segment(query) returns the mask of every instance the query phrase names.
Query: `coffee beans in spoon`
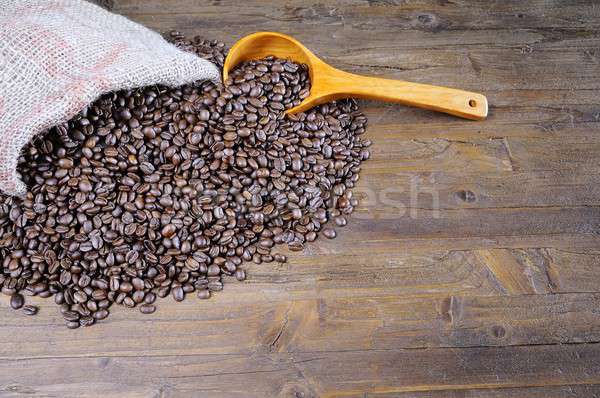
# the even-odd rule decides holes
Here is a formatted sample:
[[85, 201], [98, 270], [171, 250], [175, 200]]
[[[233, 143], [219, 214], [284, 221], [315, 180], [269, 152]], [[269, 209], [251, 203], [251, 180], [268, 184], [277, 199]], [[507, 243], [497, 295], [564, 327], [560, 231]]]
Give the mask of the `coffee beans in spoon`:
[[[335, 238], [334, 226], [343, 226], [357, 203], [350, 190], [358, 180], [361, 162], [369, 157], [369, 141], [361, 139], [367, 121], [353, 100], [333, 102], [294, 116], [283, 113], [308, 95], [310, 83], [306, 66], [271, 58], [241, 64], [223, 85], [203, 81], [176, 88], [157, 86], [106, 94], [66, 124], [57, 126], [25, 148], [18, 168], [29, 189], [25, 198], [12, 198], [0, 195], [0, 285], [2, 293], [10, 296], [11, 307], [35, 315], [37, 308], [25, 305], [25, 296], [53, 297], [69, 328], [88, 326], [107, 317], [113, 304], [137, 308], [146, 315], [155, 312], [158, 299], [169, 295], [178, 302], [193, 294], [204, 300], [223, 288], [223, 275], [242, 281], [246, 278], [244, 263], [285, 262], [288, 258], [277, 251], [282, 244], [297, 252], [321, 236]], [[189, 41], [176, 32], [172, 37], [176, 44], [222, 65], [226, 50], [222, 44], [196, 38]]]

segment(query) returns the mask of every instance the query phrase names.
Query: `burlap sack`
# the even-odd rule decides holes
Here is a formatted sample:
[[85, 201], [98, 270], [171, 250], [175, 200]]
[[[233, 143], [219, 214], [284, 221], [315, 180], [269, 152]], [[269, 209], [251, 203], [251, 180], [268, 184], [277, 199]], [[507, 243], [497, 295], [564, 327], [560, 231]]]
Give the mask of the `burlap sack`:
[[182, 51], [167, 42], [158, 34], [121, 16], [113, 14], [93, 4], [80, 0], [0, 0], [0, 190], [11, 195], [22, 195], [26, 190], [16, 171], [17, 161], [22, 148], [32, 137], [71, 118], [102, 94], [111, 91], [157, 84], [175, 86], [198, 80], [219, 80], [219, 71], [215, 65], [194, 55]]

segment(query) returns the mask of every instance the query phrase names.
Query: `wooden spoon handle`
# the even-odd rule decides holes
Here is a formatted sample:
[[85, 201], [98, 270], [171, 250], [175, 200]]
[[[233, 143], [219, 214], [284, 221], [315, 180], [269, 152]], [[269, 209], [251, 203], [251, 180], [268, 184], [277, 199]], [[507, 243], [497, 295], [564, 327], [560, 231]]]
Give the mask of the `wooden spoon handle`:
[[345, 97], [354, 97], [394, 102], [416, 107], [438, 111], [472, 120], [481, 120], [487, 118], [488, 106], [486, 97], [481, 94], [456, 89], [402, 81], [357, 75], [337, 70], [333, 70], [323, 82], [326, 90], [334, 97], [340, 98]]

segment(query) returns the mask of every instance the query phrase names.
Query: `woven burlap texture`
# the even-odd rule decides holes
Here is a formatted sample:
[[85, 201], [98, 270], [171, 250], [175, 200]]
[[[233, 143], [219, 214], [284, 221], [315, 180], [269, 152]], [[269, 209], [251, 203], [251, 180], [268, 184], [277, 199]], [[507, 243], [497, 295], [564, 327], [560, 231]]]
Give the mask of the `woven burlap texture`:
[[215, 65], [192, 54], [181, 51], [167, 42], [157, 33], [127, 19], [82, 0], [0, 0], [0, 190], [9, 195], [22, 195], [27, 191], [16, 170], [18, 159], [24, 145], [35, 136], [43, 133], [53, 126], [61, 124], [73, 117], [102, 94], [113, 91], [157, 84], [176, 86], [198, 80], [219, 81], [220, 73]]

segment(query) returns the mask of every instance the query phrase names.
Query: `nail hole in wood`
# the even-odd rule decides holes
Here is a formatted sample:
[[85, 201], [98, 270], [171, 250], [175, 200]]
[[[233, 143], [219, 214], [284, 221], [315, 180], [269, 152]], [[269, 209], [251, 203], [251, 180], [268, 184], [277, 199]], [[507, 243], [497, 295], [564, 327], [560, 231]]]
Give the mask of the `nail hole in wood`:
[[476, 108], [477, 102], [475, 100], [471, 99], [470, 101], [469, 99], [469, 105], [474, 108], [475, 106]]

